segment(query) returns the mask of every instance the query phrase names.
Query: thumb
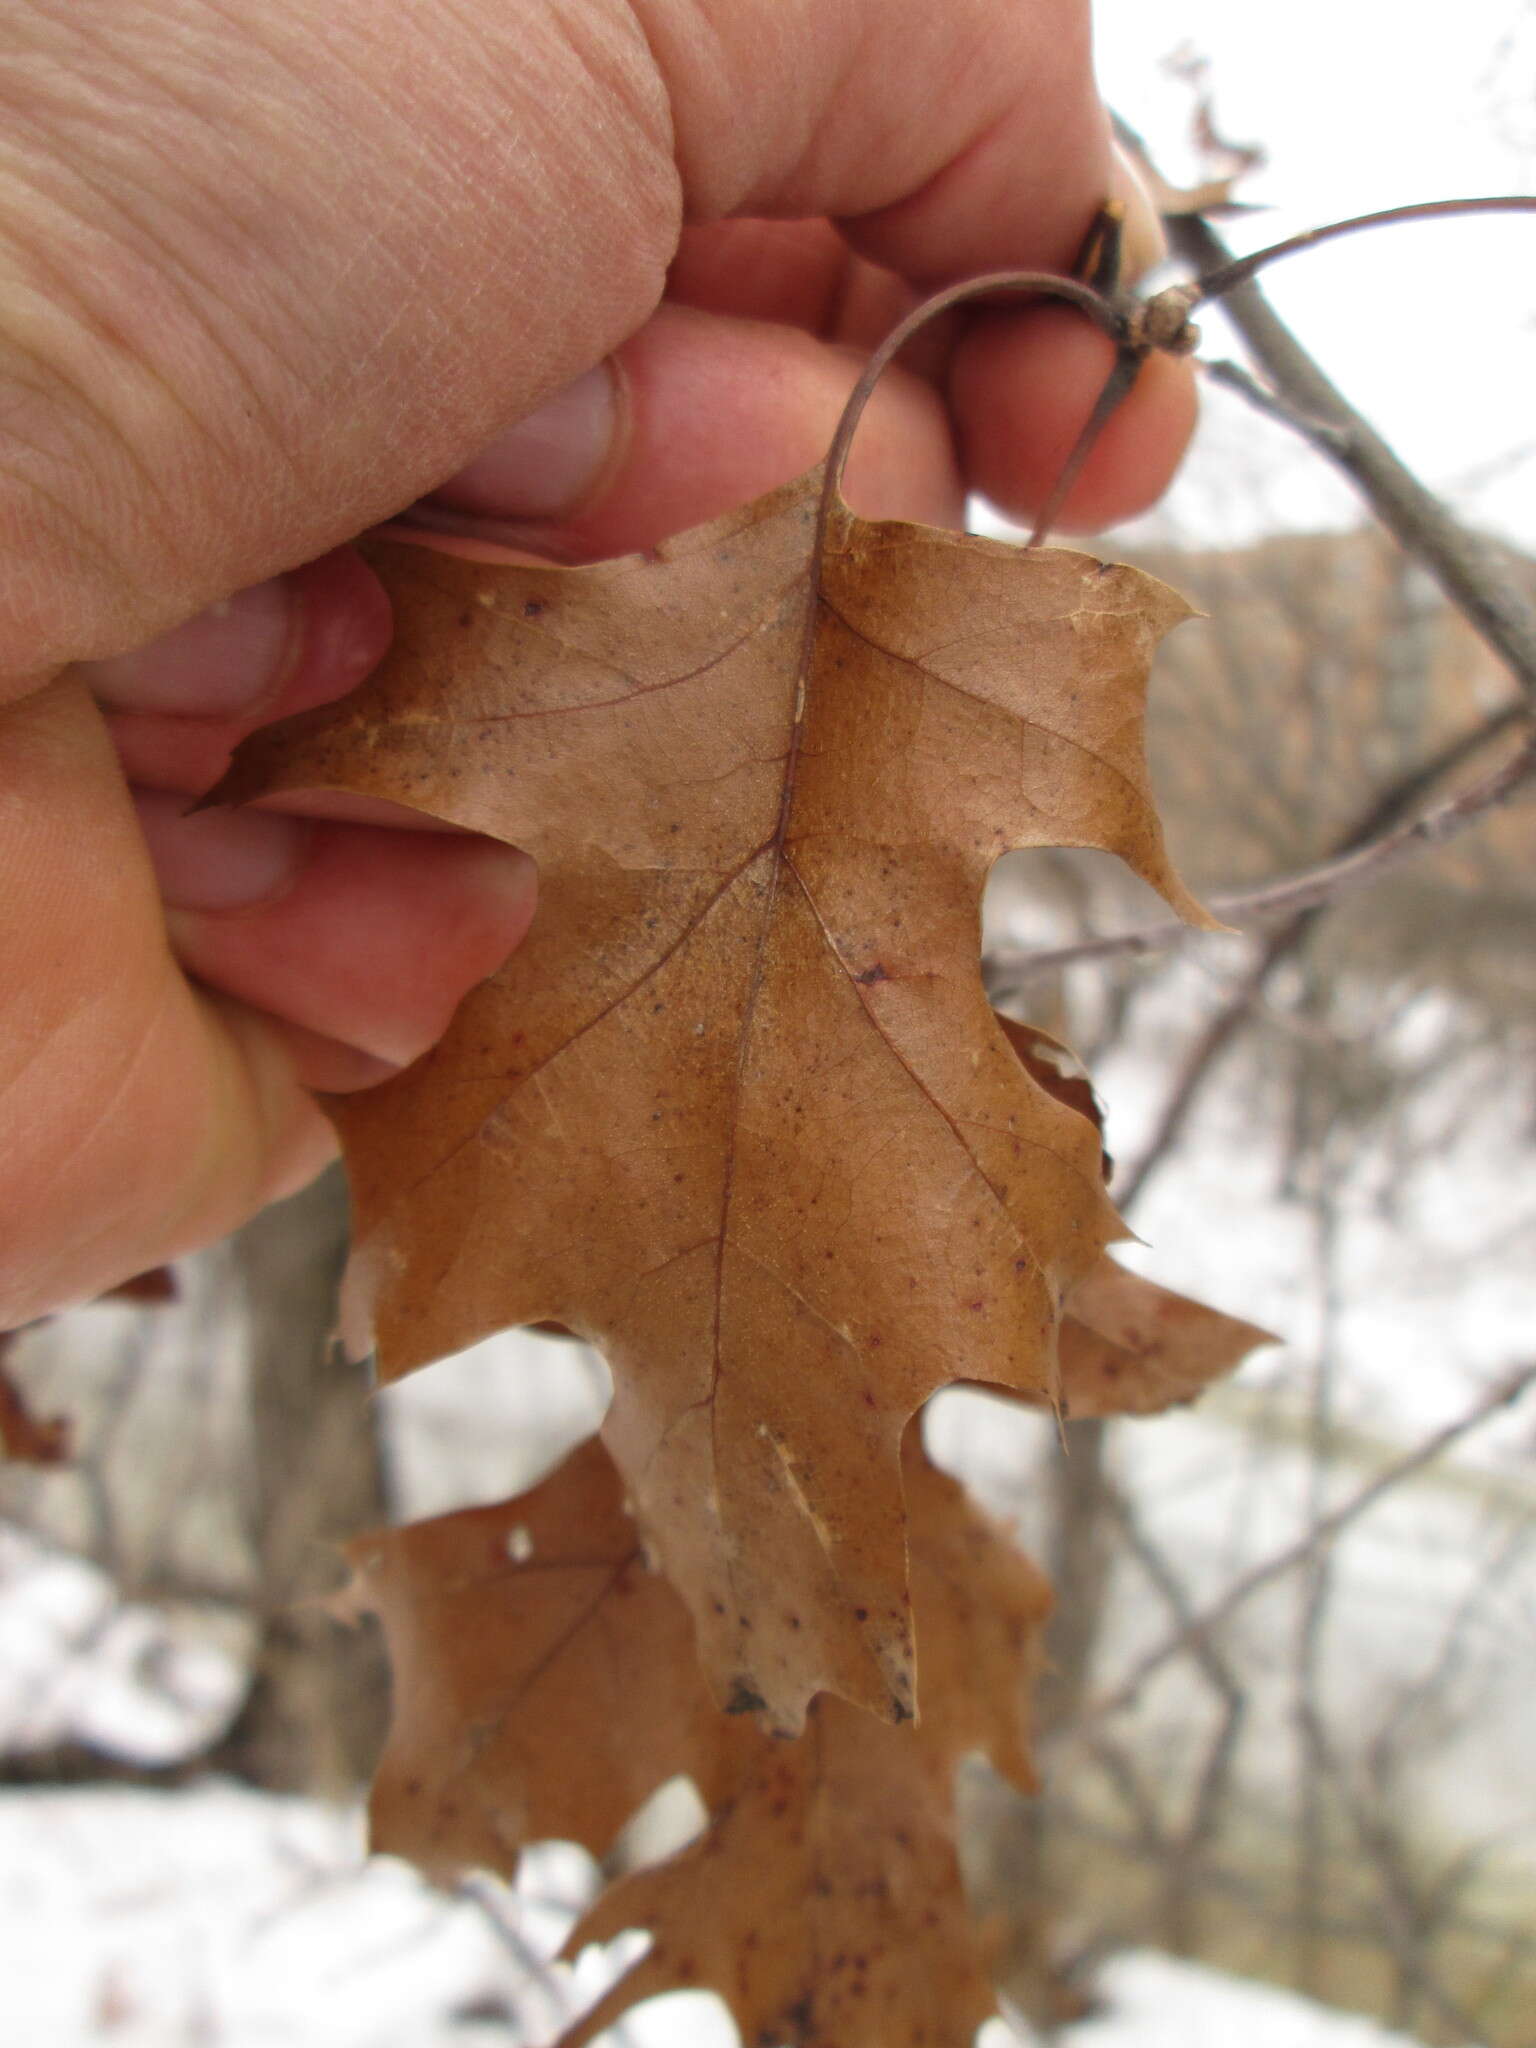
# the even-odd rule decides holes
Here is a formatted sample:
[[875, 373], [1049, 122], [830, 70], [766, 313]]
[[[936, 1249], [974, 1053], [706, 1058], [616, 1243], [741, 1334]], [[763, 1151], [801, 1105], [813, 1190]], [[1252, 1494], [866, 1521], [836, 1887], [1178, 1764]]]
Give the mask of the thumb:
[[0, 103], [25, 113], [0, 132], [0, 674], [136, 647], [210, 601], [317, 555], [439, 485], [503, 430], [600, 362], [655, 309], [683, 221], [749, 213], [839, 218], [856, 244], [918, 285], [961, 270], [1067, 260], [1108, 180], [1107, 134], [1088, 71], [1087, 0], [680, 0], [401, 1], [343, 0], [254, 12], [203, 0], [168, 0], [154, 9], [80, 8], [75, 0], [31, 0], [0, 54]]

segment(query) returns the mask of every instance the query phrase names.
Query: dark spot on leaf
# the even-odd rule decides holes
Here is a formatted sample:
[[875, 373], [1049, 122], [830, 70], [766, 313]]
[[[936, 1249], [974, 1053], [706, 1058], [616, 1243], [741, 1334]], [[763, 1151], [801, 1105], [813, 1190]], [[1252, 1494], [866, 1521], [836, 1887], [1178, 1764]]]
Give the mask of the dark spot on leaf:
[[807, 1993], [785, 2009], [784, 2024], [796, 2044], [804, 2043], [811, 2034], [813, 2023], [813, 1996]]

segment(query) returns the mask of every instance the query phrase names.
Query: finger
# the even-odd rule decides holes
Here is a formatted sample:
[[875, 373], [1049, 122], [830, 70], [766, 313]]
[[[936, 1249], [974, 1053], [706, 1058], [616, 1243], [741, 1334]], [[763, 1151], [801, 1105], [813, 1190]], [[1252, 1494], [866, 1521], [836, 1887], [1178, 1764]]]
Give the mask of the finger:
[[438, 1039], [467, 989], [498, 968], [522, 938], [532, 918], [536, 897], [535, 864], [517, 851], [489, 840], [429, 833], [406, 834], [256, 811], [205, 811], [186, 815], [178, 798], [140, 791], [136, 807], [168, 911], [167, 927], [180, 964], [197, 979], [324, 1040], [358, 1049], [390, 1067], [407, 1064]]
[[[0, 356], [13, 454], [0, 485], [7, 595], [0, 672], [124, 651], [224, 594], [314, 556], [420, 495], [634, 333], [654, 305], [683, 219], [760, 214], [842, 217], [861, 252], [920, 286], [976, 269], [1069, 261], [1110, 176], [1105, 124], [1089, 79], [1082, 0], [846, 0], [634, 0], [627, 6], [525, 10], [478, 0], [447, 10], [410, 0], [381, 13], [356, 1], [255, 17], [201, 0], [171, 0], [151, 15], [122, 10], [32, 9], [24, 43], [0, 63], [0, 91], [36, 104], [36, 118], [0, 136]], [[52, 81], [45, 103], [29, 88], [41, 69]]]
[[0, 1029], [0, 1152], [5, 1178], [5, 1227], [0, 1232], [0, 1327], [9, 1327], [224, 1233], [262, 1203], [303, 1183], [335, 1149], [328, 1126], [298, 1085], [277, 1034], [240, 1008], [196, 995], [165, 945], [159, 894], [99, 715], [79, 687], [59, 683], [0, 715], [8, 800], [0, 813], [0, 957], [6, 961], [4, 1029]]
[[[248, 590], [128, 657], [77, 666], [74, 674], [110, 709], [107, 721], [130, 779], [139, 785], [139, 819], [169, 908], [171, 933], [182, 965], [211, 988], [242, 998], [279, 1022], [299, 1080], [330, 1092], [366, 1085], [433, 1043], [466, 990], [502, 962], [523, 936], [533, 903], [532, 866], [513, 849], [427, 833], [431, 822], [397, 806], [373, 805], [367, 815], [410, 833], [315, 828], [267, 812], [187, 814], [187, 801], [223, 775], [232, 746], [258, 725], [343, 695], [374, 666], [389, 644], [389, 606], [376, 578], [351, 550], [340, 550], [294, 574]], [[307, 818], [357, 817], [364, 807], [339, 793], [317, 792], [273, 810], [301, 810]]]
[[[668, 277], [667, 298], [702, 310], [798, 326], [820, 338], [870, 350], [918, 300], [919, 291], [905, 276], [853, 253], [846, 237], [827, 219], [727, 219], [685, 226]], [[1135, 167], [1116, 146], [1110, 158], [1103, 198], [1121, 206], [1121, 281], [1132, 283], [1166, 255], [1166, 242], [1154, 204]]]
[[[1022, 316], [984, 314], [970, 323], [956, 345], [950, 368], [951, 404], [966, 474], [973, 488], [1006, 512], [1028, 522], [1039, 512], [1060, 476], [1116, 358], [1113, 344], [1071, 308], [1040, 305]], [[1103, 428], [1060, 512], [1058, 524], [1065, 531], [1091, 532], [1132, 516], [1154, 503], [1171, 481], [1194, 425], [1198, 402], [1190, 363], [1155, 354], [1144, 363], [1136, 383]]]
[[[753, 220], [712, 222], [685, 228], [667, 281], [667, 302], [719, 314], [798, 328], [824, 342], [867, 353], [914, 307], [920, 294], [895, 273], [856, 255], [840, 232], [828, 220]], [[941, 386], [957, 316], [942, 316], [925, 327], [902, 351], [902, 368]]]
[[[503, 437], [436, 494], [434, 502], [482, 519], [544, 516], [528, 535], [549, 549], [590, 557], [646, 548], [810, 469], [823, 457], [861, 366], [860, 356], [790, 328], [666, 306], [618, 353], [606, 400], [620, 417], [601, 434], [610, 453], [596, 471], [568, 444], [552, 456], [546, 414]], [[958, 522], [964, 495], [943, 403], [927, 383], [899, 367], [880, 380], [851, 453], [844, 486], [849, 502], [867, 516]], [[549, 505], [573, 478], [581, 479], [569, 510]]]
[[916, 302], [914, 288], [894, 272], [855, 256], [844, 237], [829, 220], [750, 220], [718, 221], [685, 227], [667, 278], [667, 300], [703, 311], [800, 328], [823, 340], [866, 350], [874, 346]]
[[[862, 363], [859, 356], [794, 329], [665, 306], [621, 352], [602, 392], [607, 416], [590, 442], [584, 422], [559, 420], [551, 409], [503, 437], [435, 496], [434, 503], [474, 519], [528, 521], [517, 530], [530, 546], [583, 559], [650, 547], [812, 467], [823, 457]], [[1103, 377], [1106, 343], [1089, 323], [1073, 311], [1036, 307], [1026, 313], [989, 316], [963, 333], [954, 351], [950, 385], [962, 460], [957, 463], [950, 414], [927, 380], [898, 365], [879, 382], [852, 446], [843, 489], [864, 516], [959, 524], [968, 487], [1027, 517], [1046, 501]], [[1078, 523], [1102, 526], [1139, 510], [1165, 487], [1190, 431], [1194, 407], [1187, 371], [1160, 363], [1150, 370], [1086, 468], [1070, 503]], [[575, 489], [574, 506], [556, 510], [562, 493]], [[592, 445], [606, 451], [594, 469]]]
[[671, 88], [677, 145], [693, 220], [760, 215], [837, 217], [859, 251], [923, 289], [998, 267], [1068, 266], [1112, 177], [1107, 121], [1092, 80], [1089, 14], [1084, 0], [1038, 0], [1025, 8], [1000, 0], [955, 0], [939, 9], [923, 0], [871, 0], [835, 10], [807, 0], [738, 0], [709, 8], [712, 39], [700, 41], [693, 9], [662, 5], [646, 9], [651, 39]]
[[351, 549], [338, 549], [297, 571], [242, 591], [146, 645], [120, 657], [76, 665], [74, 673], [102, 705], [129, 780], [156, 788], [200, 794], [222, 777], [234, 746], [259, 725], [335, 699], [353, 688], [376, 666], [390, 644], [390, 607], [377, 579]]
[[[330, 1130], [300, 1085], [354, 1086], [432, 1043], [462, 992], [510, 948], [532, 912], [532, 866], [507, 849], [462, 839], [419, 840], [277, 818], [209, 813], [181, 823], [176, 799], [150, 797], [153, 863], [98, 711], [77, 683], [61, 681], [0, 714], [7, 802], [0, 810], [0, 957], [6, 961], [0, 1046], [0, 1158], [4, 1163], [6, 1228], [0, 1232], [0, 1327], [7, 1327], [225, 1233], [259, 1205], [303, 1184], [335, 1150]], [[191, 984], [168, 940], [162, 888], [186, 907], [169, 913], [173, 941], [201, 979]], [[262, 833], [308, 837], [308, 859], [288, 857]], [[257, 1008], [202, 985], [218, 977], [250, 989]]]

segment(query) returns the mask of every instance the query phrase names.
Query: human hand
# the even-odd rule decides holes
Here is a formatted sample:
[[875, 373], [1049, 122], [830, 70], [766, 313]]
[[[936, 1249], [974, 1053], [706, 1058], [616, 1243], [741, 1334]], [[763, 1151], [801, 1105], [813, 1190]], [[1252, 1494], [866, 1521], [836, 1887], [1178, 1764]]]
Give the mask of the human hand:
[[[523, 545], [570, 560], [646, 546], [816, 462], [868, 347], [928, 288], [987, 268], [1069, 266], [1098, 201], [1117, 186], [1077, 0], [647, 0], [297, 5], [246, 19], [198, 0], [111, 11], [33, 0], [0, 55], [0, 576], [0, 1328], [215, 1237], [316, 1171], [333, 1142], [306, 1089], [364, 1086], [435, 1040], [462, 994], [513, 947], [533, 913], [532, 867], [507, 847], [365, 821], [344, 803], [183, 817], [245, 731], [352, 687], [388, 644], [387, 604], [344, 541], [425, 496], [437, 523], [488, 520]], [[1102, 378], [1108, 344], [1069, 311], [1041, 307], [956, 320], [877, 390], [850, 459], [846, 494], [862, 513], [957, 523], [968, 486], [1023, 514], [1041, 502]], [[1157, 495], [1178, 457], [1193, 411], [1186, 369], [1156, 360], [1104, 436], [1068, 507], [1083, 525], [1124, 516]]]

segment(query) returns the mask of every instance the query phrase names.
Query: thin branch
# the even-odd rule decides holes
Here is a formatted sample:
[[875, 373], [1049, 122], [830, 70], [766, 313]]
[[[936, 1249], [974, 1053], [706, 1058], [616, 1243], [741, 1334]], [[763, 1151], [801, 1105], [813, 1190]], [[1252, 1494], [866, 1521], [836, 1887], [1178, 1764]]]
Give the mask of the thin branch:
[[1229, 358], [1201, 360], [1198, 365], [1209, 380], [1237, 393], [1256, 410], [1286, 426], [1324, 453], [1335, 455], [1348, 444], [1345, 430], [1302, 409], [1263, 383], [1242, 365]]
[[[1536, 735], [1532, 735], [1508, 760], [1447, 801], [1410, 820], [1387, 829], [1371, 841], [1300, 872], [1248, 890], [1221, 892], [1210, 898], [1209, 908], [1222, 919], [1238, 924], [1305, 912], [1378, 880], [1420, 846], [1442, 844], [1459, 835], [1491, 809], [1505, 802], [1536, 773]], [[988, 955], [989, 984], [995, 997], [1038, 975], [1085, 961], [1162, 951], [1189, 938], [1192, 928], [1177, 920], [1167, 920], [1148, 927], [1079, 941], [1063, 947], [1017, 953], [998, 950]], [[1459, 754], [1478, 749], [1526, 714], [1522, 704], [1455, 745]]]
[[1027, 544], [1031, 549], [1041, 546], [1054, 525], [1103, 428], [1138, 378], [1145, 352], [1122, 346], [1068, 455], [1035, 522]]
[[1072, 1733], [1073, 1738], [1136, 1703], [1152, 1678], [1177, 1657], [1193, 1652], [1197, 1645], [1223, 1626], [1257, 1593], [1306, 1562], [1318, 1546], [1331, 1543], [1381, 1499], [1501, 1411], [1515, 1405], [1536, 1382], [1536, 1361], [1528, 1362], [1495, 1384], [1473, 1407], [1399, 1458], [1294, 1542], [1239, 1578], [1200, 1617], [1143, 1655], [1113, 1690], [1091, 1704]]
[[1434, 219], [1528, 211], [1536, 212], [1536, 197], [1528, 195], [1499, 195], [1416, 202], [1374, 211], [1308, 229], [1242, 257], [1235, 257], [1227, 250], [1216, 268], [1201, 268], [1199, 302], [1206, 303], [1226, 296], [1250, 282], [1258, 271], [1291, 254], [1305, 251], [1366, 228]]
[[[1401, 546], [1423, 564], [1477, 632], [1511, 670], [1527, 697], [1536, 703], [1536, 610], [1514, 586], [1496, 547], [1468, 529], [1408, 469], [1303, 348], [1245, 271], [1258, 258], [1235, 259], [1221, 237], [1203, 219], [1175, 216], [1166, 223], [1172, 246], [1206, 277], [1205, 296], [1222, 291], [1225, 311], [1288, 411], [1322, 424], [1326, 432], [1309, 431], [1307, 438], [1348, 477]], [[1315, 232], [1282, 246], [1302, 248], [1322, 238]]]
[[1301, 947], [1319, 912], [1309, 909], [1293, 916], [1267, 939], [1262, 950], [1219, 1012], [1201, 1030], [1162, 1106], [1150, 1137], [1137, 1160], [1115, 1174], [1114, 1197], [1121, 1214], [1127, 1216], [1153, 1176], [1171, 1155], [1209, 1076], [1255, 1012], [1267, 986], [1280, 965]]

